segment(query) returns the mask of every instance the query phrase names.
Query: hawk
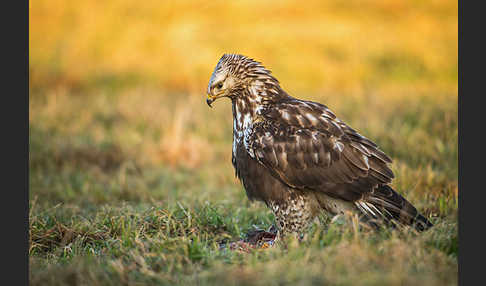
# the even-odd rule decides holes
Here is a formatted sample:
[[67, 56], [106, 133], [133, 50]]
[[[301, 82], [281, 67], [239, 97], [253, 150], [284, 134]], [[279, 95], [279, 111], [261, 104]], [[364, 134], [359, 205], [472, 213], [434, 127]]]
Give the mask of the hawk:
[[242, 183], [250, 201], [256, 200], [264, 202], [274, 213], [277, 228], [281, 237], [290, 232], [301, 236], [315, 217], [323, 210], [333, 215], [349, 212], [356, 213], [370, 225], [377, 227], [381, 224], [402, 225], [411, 225], [420, 232], [433, 225], [408, 201], [389, 185], [395, 176], [388, 165], [393, 161], [376, 144], [356, 131], [341, 120], [325, 105], [315, 102], [297, 99], [286, 93], [281, 87], [278, 80], [259, 62], [245, 56], [236, 54], [224, 54], [220, 59], [211, 76], [207, 90], [207, 103], [209, 107], [217, 98], [228, 97], [232, 102], [233, 125], [232, 161], [236, 176]]

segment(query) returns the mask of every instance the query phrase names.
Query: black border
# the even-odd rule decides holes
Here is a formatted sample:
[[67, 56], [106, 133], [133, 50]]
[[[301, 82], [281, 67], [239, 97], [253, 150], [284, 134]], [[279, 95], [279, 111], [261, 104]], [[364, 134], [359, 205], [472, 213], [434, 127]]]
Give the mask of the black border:
[[485, 113], [485, 105], [481, 102], [484, 97], [484, 88], [480, 85], [485, 81], [483, 58], [485, 47], [483, 42], [484, 36], [484, 21], [483, 8], [471, 6], [472, 1], [458, 1], [458, 8], [458, 132], [459, 174], [458, 178], [459, 190], [458, 195], [459, 209], [459, 250], [458, 255], [459, 285], [479, 285], [484, 284], [484, 263], [482, 258], [484, 252], [485, 238], [483, 232], [485, 224], [485, 216], [483, 212], [486, 208], [484, 196], [486, 192], [482, 181], [485, 169], [479, 156], [484, 156], [485, 142], [483, 135], [486, 130], [484, 117]]
[[3, 71], [2, 75], [2, 103], [3, 111], [0, 116], [0, 120], [3, 126], [2, 135], [2, 163], [3, 167], [2, 186], [3, 191], [1, 212], [2, 224], [2, 247], [3, 253], [2, 257], [5, 263], [2, 269], [2, 284], [9, 285], [28, 285], [29, 273], [29, 258], [28, 254], [29, 242], [29, 175], [29, 79], [29, 1], [13, 1], [5, 3], [2, 10], [4, 14], [1, 18], [2, 36], [2, 54], [3, 59], [1, 67]]

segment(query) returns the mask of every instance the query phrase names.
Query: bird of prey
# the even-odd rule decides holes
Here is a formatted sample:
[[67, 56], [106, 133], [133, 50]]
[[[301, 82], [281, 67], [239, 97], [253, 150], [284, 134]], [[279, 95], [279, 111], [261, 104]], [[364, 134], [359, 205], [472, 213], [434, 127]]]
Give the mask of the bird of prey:
[[433, 225], [408, 201], [389, 185], [395, 176], [388, 165], [393, 161], [375, 144], [342, 121], [325, 105], [315, 102], [296, 99], [285, 92], [281, 87], [278, 80], [259, 62], [245, 56], [236, 54], [224, 54], [220, 59], [211, 76], [207, 90], [207, 103], [210, 107], [215, 100], [224, 97], [230, 98], [232, 104], [233, 128], [232, 162], [236, 175], [242, 183], [250, 201], [257, 200], [262, 201], [273, 211], [280, 236], [291, 233], [301, 236], [321, 209], [333, 215], [343, 214], [347, 212], [356, 213], [370, 225], [377, 227], [383, 224], [390, 225], [409, 225], [421, 232]]

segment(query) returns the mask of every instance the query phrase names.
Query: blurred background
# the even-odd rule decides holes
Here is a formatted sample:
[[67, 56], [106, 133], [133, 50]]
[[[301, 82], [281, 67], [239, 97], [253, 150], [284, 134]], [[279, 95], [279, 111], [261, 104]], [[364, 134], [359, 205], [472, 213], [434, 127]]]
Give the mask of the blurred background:
[[80, 3], [68, 3], [64, 1], [44, 0], [31, 4], [30, 19], [30, 82], [32, 87], [58, 86], [62, 85], [72, 88], [81, 88], [88, 85], [143, 82], [165, 90], [177, 90], [186, 93], [202, 93], [213, 68], [222, 53], [241, 53], [259, 60], [272, 69], [290, 92], [356, 91], [367, 87], [400, 86], [440, 87], [454, 89], [457, 81], [457, 1], [376, 1], [372, 0], [348, 1], [308, 1], [304, 6], [297, 1], [145, 1], [84, 1]]
[[[236, 183], [231, 165], [231, 109], [229, 101], [218, 101], [212, 110], [205, 105], [205, 90], [213, 69], [223, 53], [240, 53], [260, 61], [280, 80], [283, 88], [293, 96], [326, 104], [342, 119], [378, 144], [395, 159], [394, 168], [412, 172], [430, 171], [445, 177], [444, 184], [452, 185], [446, 192], [455, 192], [457, 183], [457, 81], [458, 51], [457, 1], [353, 1], [307, 1], [305, 6], [299, 1], [74, 1], [45, 0], [30, 2], [30, 119], [30, 144], [31, 196], [39, 195], [47, 202], [85, 201], [96, 204], [116, 200], [133, 200], [164, 199], [197, 193], [200, 198], [245, 198]], [[179, 185], [197, 190], [182, 192], [173, 191]], [[221, 192], [221, 188], [238, 188], [236, 192]]]

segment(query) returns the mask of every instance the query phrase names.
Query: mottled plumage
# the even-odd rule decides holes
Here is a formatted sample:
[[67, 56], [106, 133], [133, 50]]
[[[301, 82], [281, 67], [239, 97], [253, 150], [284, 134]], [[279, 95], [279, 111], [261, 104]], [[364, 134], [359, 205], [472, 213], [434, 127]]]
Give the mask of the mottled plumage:
[[208, 106], [219, 97], [231, 98], [233, 118], [233, 137], [232, 162], [237, 176], [243, 184], [249, 199], [263, 201], [274, 213], [281, 233], [294, 232], [300, 234], [322, 209], [334, 215], [349, 211], [359, 213], [364, 220], [375, 226], [382, 222], [397, 223], [414, 226], [418, 231], [433, 226], [426, 218], [419, 214], [415, 207], [388, 185], [395, 176], [388, 165], [392, 160], [371, 141], [357, 132], [342, 121], [325, 105], [315, 102], [296, 99], [287, 94], [281, 87], [277, 79], [258, 62], [241, 55], [225, 54], [219, 61], [211, 77], [208, 87]]

